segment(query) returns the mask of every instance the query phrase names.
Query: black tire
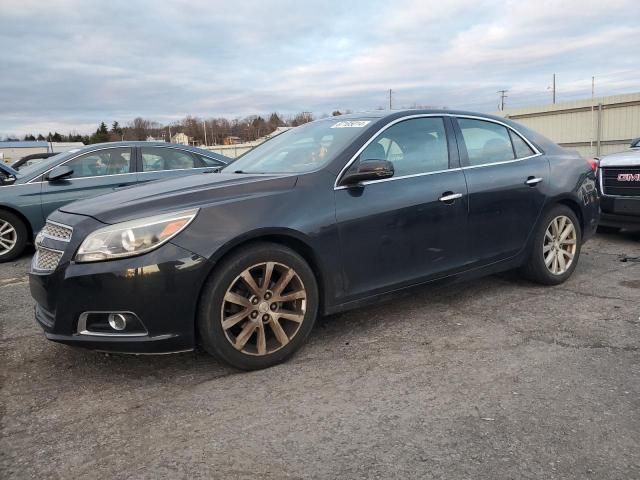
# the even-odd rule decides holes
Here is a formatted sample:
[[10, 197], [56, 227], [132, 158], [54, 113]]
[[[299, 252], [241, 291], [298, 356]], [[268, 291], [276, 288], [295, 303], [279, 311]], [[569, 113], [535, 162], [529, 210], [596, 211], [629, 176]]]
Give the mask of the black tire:
[[[294, 251], [280, 244], [262, 242], [251, 244], [232, 253], [220, 263], [206, 283], [201, 297], [197, 317], [197, 326], [200, 343], [205, 350], [221, 361], [241, 370], [255, 370], [267, 368], [282, 362], [289, 357], [303, 345], [313, 328], [318, 312], [318, 290], [316, 278], [312, 270], [303, 258]], [[224, 299], [228, 289], [232, 287], [240, 274], [251, 267], [267, 262], [275, 262], [289, 267], [295, 271], [306, 293], [306, 306], [302, 321], [288, 343], [274, 351], [259, 355], [246, 353], [235, 348], [222, 327], [223, 307]], [[242, 327], [248, 325], [251, 321], [248, 317], [237, 324]], [[257, 339], [257, 331], [249, 338]], [[273, 335], [273, 331], [269, 330], [267, 335]]]
[[[536, 227], [528, 259], [521, 270], [524, 276], [531, 281], [544, 285], [557, 285], [566, 281], [572, 274], [576, 267], [580, 255], [582, 239], [582, 233], [579, 220], [573, 211], [567, 206], [559, 204], [549, 209], [543, 216]], [[562, 216], [567, 218], [572, 222], [576, 235], [575, 250], [572, 261], [568, 268], [563, 273], [557, 274], [553, 273], [546, 265], [543, 251], [546, 232], [552, 221], [556, 218]]]
[[2, 253], [5, 249], [4, 244], [0, 244], [0, 263], [7, 262], [13, 260], [22, 254], [27, 243], [28, 235], [28, 231], [26, 226], [22, 220], [14, 214], [4, 210], [0, 210], [0, 225], [5, 225], [9, 224], [15, 232], [15, 243], [11, 249], [6, 252]]
[[609, 234], [618, 233], [621, 229], [620, 227], [608, 226], [600, 225], [596, 228], [598, 233], [602, 233]]

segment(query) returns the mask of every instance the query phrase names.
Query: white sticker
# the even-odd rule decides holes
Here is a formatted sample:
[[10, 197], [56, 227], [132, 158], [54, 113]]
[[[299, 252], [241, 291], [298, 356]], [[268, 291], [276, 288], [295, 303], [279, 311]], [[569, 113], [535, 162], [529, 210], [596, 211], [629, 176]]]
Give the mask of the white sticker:
[[338, 122], [329, 128], [361, 128], [369, 124], [371, 122], [369, 121], [340, 121], [342, 122]]

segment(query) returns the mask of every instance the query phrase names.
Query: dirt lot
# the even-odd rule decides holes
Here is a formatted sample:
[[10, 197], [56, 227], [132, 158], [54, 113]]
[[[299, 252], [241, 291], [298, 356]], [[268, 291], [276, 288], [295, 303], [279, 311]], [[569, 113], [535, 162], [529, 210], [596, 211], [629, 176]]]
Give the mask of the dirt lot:
[[166, 356], [107, 356], [47, 342], [32, 317], [32, 305], [26, 280], [29, 258], [0, 266], [0, 321], [2, 433], [0, 440], [0, 477], [5, 478], [378, 478], [640, 478], [640, 234], [600, 235], [586, 245], [576, 273], [567, 284], [553, 288], [537, 287], [508, 274], [460, 285], [448, 291], [418, 290], [412, 297], [320, 320], [308, 345], [288, 363], [263, 372], [239, 373], [195, 353]]

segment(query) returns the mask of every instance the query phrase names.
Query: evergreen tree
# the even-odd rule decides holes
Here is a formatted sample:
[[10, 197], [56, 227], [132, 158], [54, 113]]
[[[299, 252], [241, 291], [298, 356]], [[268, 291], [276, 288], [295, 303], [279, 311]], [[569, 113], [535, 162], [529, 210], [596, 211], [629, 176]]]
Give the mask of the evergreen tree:
[[105, 123], [101, 122], [100, 126], [98, 128], [95, 133], [91, 137], [89, 143], [101, 143], [109, 141], [109, 132], [107, 127]]

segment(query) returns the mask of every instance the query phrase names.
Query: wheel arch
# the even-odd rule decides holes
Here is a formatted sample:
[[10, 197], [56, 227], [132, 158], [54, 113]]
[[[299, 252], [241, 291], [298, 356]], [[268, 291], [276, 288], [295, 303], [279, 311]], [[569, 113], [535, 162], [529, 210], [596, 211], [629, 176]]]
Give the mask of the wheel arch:
[[25, 226], [27, 230], [28, 236], [27, 243], [33, 243], [34, 234], [33, 227], [31, 223], [25, 215], [17, 209], [11, 207], [4, 204], [0, 204], [0, 211], [5, 211], [10, 213], [18, 217], [22, 221]]
[[584, 218], [583, 213], [578, 202], [574, 199], [569, 197], [564, 197], [558, 199], [549, 206], [550, 209], [555, 205], [564, 205], [571, 209], [578, 219], [580, 225], [581, 231], [581, 235], [584, 235], [585, 229]]
[[[208, 279], [215, 274], [221, 261], [238, 250], [252, 244], [264, 242], [280, 244], [289, 248], [300, 255], [307, 263], [316, 277], [318, 286], [318, 300], [319, 314], [322, 315], [324, 311], [327, 286], [325, 282], [326, 276], [321, 264], [307, 236], [295, 230], [289, 229], [259, 229], [245, 234], [227, 243], [217, 250], [211, 258], [212, 266], [200, 288], [198, 295], [198, 302], [200, 302]], [[194, 320], [194, 331], [196, 343], [198, 341], [197, 316]]]

